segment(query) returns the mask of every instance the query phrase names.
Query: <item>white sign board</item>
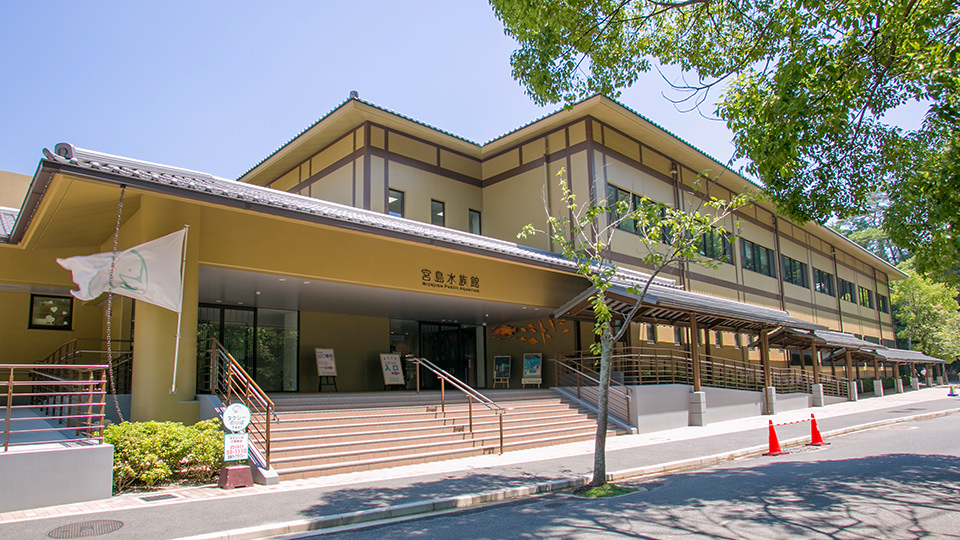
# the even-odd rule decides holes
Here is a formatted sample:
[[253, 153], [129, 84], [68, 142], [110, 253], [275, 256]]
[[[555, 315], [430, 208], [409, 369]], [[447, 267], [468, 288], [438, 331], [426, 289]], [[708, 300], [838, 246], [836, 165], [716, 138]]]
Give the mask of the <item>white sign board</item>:
[[315, 348], [315, 352], [318, 375], [320, 377], [337, 377], [334, 354], [334, 350], [332, 349]]
[[247, 433], [231, 433], [224, 435], [224, 461], [236, 461], [248, 459], [248, 449], [249, 441]]
[[523, 371], [521, 381], [522, 384], [542, 384], [542, 357], [540, 353], [525, 353], [523, 359]]
[[406, 385], [401, 367], [401, 363], [399, 354], [385, 354], [381, 353], [380, 358], [383, 376], [385, 385]]
[[235, 433], [245, 431], [250, 422], [251, 415], [248, 407], [240, 403], [234, 403], [225, 408], [223, 415], [223, 423], [226, 429]]

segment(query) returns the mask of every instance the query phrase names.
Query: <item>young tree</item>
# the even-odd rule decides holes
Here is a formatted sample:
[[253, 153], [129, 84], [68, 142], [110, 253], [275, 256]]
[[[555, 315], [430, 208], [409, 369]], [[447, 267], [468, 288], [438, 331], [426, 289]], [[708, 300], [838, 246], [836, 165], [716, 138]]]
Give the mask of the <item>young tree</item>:
[[[490, 0], [496, 14], [520, 47], [512, 56], [513, 73], [537, 103], [573, 102], [598, 92], [616, 97], [618, 89], [632, 84], [656, 64], [676, 67], [697, 80], [676, 87], [689, 93], [681, 100], [699, 107], [712, 89], [723, 89], [715, 111], [734, 133], [735, 158], [748, 158], [747, 172], [759, 178], [780, 209], [799, 222], [861, 214], [866, 194], [881, 189], [891, 197], [884, 228], [895, 242], [924, 256], [917, 261], [919, 270], [937, 273], [960, 262], [960, 238], [951, 232], [960, 226], [960, 20], [955, 0], [806, 0], [802, 2], [787, 0]], [[890, 124], [884, 114], [911, 101], [930, 106], [921, 127], [911, 132]]]
[[[551, 212], [545, 184], [543, 193], [548, 228], [539, 231], [530, 223], [517, 235], [520, 239], [539, 233], [548, 235], [565, 258], [576, 263], [578, 274], [584, 276], [596, 290], [590, 301], [595, 317], [594, 332], [600, 339], [591, 346], [592, 353], [601, 356], [598, 395], [598, 421], [595, 442], [594, 468], [591, 487], [606, 484], [605, 446], [608, 424], [608, 403], [613, 347], [629, 329], [631, 320], [640, 308], [655, 278], [669, 267], [688, 261], [717, 268], [721, 261], [702, 256], [706, 242], [732, 242], [732, 234], [722, 229], [722, 224], [733, 212], [754, 200], [754, 194], [740, 194], [729, 200], [704, 196], [693, 211], [686, 212], [642, 196], [637, 202], [613, 199], [595, 204], [579, 205], [566, 182], [565, 170], [558, 172], [562, 208], [554, 216]], [[634, 232], [645, 253], [642, 261], [653, 269], [642, 287], [630, 286], [627, 290], [638, 297], [629, 314], [618, 321], [606, 302], [607, 290], [616, 282], [618, 268], [611, 258], [614, 238], [619, 232]], [[695, 191], [710, 183], [702, 173], [694, 184]]]

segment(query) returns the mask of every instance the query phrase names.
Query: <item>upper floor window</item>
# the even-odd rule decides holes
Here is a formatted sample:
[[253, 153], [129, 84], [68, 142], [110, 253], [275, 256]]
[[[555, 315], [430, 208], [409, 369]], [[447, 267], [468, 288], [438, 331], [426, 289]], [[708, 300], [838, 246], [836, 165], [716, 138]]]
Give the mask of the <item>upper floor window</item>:
[[468, 224], [469, 232], [477, 235], [481, 234], [481, 213], [478, 211], [470, 209], [468, 212]]
[[431, 223], [434, 225], [445, 226], [445, 203], [440, 201], [435, 200], [431, 200]]
[[404, 217], [404, 192], [393, 189], [388, 189], [388, 215], [399, 217]]
[[772, 277], [776, 277], [775, 256], [773, 251], [748, 240], [741, 238], [741, 255], [742, 267], [746, 269]]
[[845, 280], [841, 278], [837, 278], [838, 288], [838, 293], [840, 298], [847, 301], [851, 302], [855, 302], [855, 287], [853, 283]]
[[878, 305], [879, 310], [884, 313], [889, 313], [889, 301], [887, 296], [877, 293], [877, 297]]
[[725, 262], [732, 263], [733, 259], [733, 251], [732, 244], [729, 239], [729, 234], [720, 229], [712, 228], [703, 234], [699, 240], [698, 245], [699, 250], [702, 255]]
[[830, 296], [835, 296], [834, 277], [833, 275], [816, 268], [813, 268], [813, 274], [814, 290], [818, 292], [826, 294]]
[[862, 287], [858, 287], [859, 297], [859, 301], [860, 305], [872, 309], [874, 308], [873, 292], [866, 288]]
[[787, 255], [781, 255], [783, 281], [791, 283], [802, 287], [809, 288], [809, 278], [806, 264], [786, 256]]
[[[607, 201], [610, 217], [614, 220], [642, 208], [656, 210], [661, 221], [666, 218], [666, 207], [647, 198], [612, 185], [607, 185]], [[640, 234], [637, 221], [632, 218], [622, 220], [618, 225], [618, 228], [627, 232]], [[668, 244], [672, 244], [671, 228], [663, 224], [659, 231], [659, 241]], [[651, 207], [659, 206], [659, 210]]]

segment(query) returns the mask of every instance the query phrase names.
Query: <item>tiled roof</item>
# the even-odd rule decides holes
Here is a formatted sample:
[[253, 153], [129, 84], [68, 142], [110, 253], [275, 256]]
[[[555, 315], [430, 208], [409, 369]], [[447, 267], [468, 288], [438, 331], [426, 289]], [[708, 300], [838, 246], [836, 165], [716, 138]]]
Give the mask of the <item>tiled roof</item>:
[[0, 207], [0, 240], [4, 240], [8, 238], [12, 232], [14, 224], [19, 213], [20, 210], [6, 207]]
[[[576, 272], [575, 264], [554, 253], [523, 246], [514, 243], [367, 210], [357, 208], [255, 185], [216, 177], [208, 174], [185, 170], [78, 148], [64, 142], [55, 146], [55, 152], [43, 151], [48, 161], [113, 175], [184, 191], [204, 194], [227, 200], [236, 200], [273, 209], [280, 209], [304, 217], [315, 216], [349, 225], [391, 232], [515, 258], [526, 261], [558, 267]], [[623, 268], [619, 278], [633, 282], [644, 282], [647, 275]], [[667, 287], [675, 286], [671, 280], [657, 278], [655, 282]]]
[[238, 178], [242, 178], [258, 167], [276, 154], [285, 147], [321, 122], [352, 101], [355, 101], [376, 109], [425, 127], [443, 134], [463, 141], [479, 147], [482, 146], [476, 142], [405, 115], [396, 112], [360, 98], [352, 96], [306, 127], [265, 157], [259, 161], [239, 176]]

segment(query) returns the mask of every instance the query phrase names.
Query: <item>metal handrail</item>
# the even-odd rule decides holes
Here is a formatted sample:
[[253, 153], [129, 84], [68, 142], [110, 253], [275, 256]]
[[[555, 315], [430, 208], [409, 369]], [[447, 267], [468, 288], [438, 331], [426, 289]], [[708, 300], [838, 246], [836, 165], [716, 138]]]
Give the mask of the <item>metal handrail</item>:
[[[626, 384], [644, 385], [655, 384], [693, 384], [692, 360], [689, 351], [664, 348], [633, 347], [616, 349], [613, 354], [611, 368], [613, 372], [619, 374]], [[713, 387], [760, 391], [764, 385], [763, 368], [758, 363], [700, 353], [701, 384]], [[800, 392], [812, 392], [813, 376], [810, 372], [796, 368], [771, 366], [770, 371], [773, 384], [780, 393]], [[826, 395], [845, 396], [844, 379], [839, 377], [833, 378], [821, 372], [820, 376]], [[599, 357], [586, 355], [584, 351], [568, 354], [567, 360], [580, 366], [590, 372], [589, 364], [599, 362]]]
[[445, 414], [445, 383], [449, 383], [468, 397], [468, 419], [469, 431], [473, 434], [473, 421], [472, 404], [475, 399], [498, 415], [499, 423], [499, 436], [500, 454], [504, 453], [504, 441], [503, 418], [507, 410], [465, 383], [455, 377], [425, 358], [412, 358], [410, 361], [417, 365], [416, 376], [416, 387], [418, 394], [420, 390], [420, 374], [419, 367], [423, 366], [436, 375], [441, 380], [441, 412]]
[[271, 461], [271, 418], [279, 422], [274, 403], [218, 340], [209, 338], [200, 341], [198, 345], [198, 356], [203, 364], [210, 370], [210, 392], [215, 394], [226, 404], [230, 404], [236, 398], [251, 410], [251, 422], [248, 428], [251, 443], [264, 459], [265, 468], [269, 468]]
[[[589, 396], [591, 403], [599, 400], [599, 395], [593, 395], [593, 388], [599, 388], [600, 384], [599, 373], [595, 370], [586, 366], [583, 360], [591, 360], [595, 357], [581, 357], [575, 366], [574, 360], [567, 358], [554, 358], [548, 359], [556, 364], [555, 375], [555, 386], [563, 388], [571, 377], [575, 378], [576, 394], [577, 399], [584, 400]], [[608, 413], [612, 415], [629, 426], [631, 394], [625, 385], [611, 378], [608, 397]], [[609, 397], [614, 399], [611, 407]], [[594, 358], [599, 362], [599, 357]], [[584, 394], [590, 394], [586, 398]]]
[[38, 364], [66, 364], [83, 363], [87, 364], [96, 363], [110, 363], [114, 371], [114, 378], [115, 388], [108, 387], [108, 393], [126, 394], [131, 392], [132, 379], [133, 340], [114, 339], [110, 341], [111, 349], [110, 359], [107, 358], [108, 352], [104, 346], [108, 340], [88, 338], [76, 338], [61, 345], [53, 352], [38, 362]]
[[[0, 364], [0, 374], [7, 375], [0, 380], [0, 388], [6, 389], [3, 393], [5, 398], [3, 432], [3, 448], [5, 452], [13, 445], [35, 444], [39, 442], [56, 442], [56, 438], [33, 437], [31, 441], [11, 442], [11, 436], [19, 434], [39, 434], [73, 432], [74, 440], [103, 442], [105, 397], [107, 365], [59, 364]], [[46, 419], [56, 421], [65, 427], [15, 429], [14, 424], [34, 420], [36, 416], [13, 417], [14, 411], [35, 411], [40, 414], [47, 414]], [[23, 404], [13, 404], [18, 400], [22, 400]]]

